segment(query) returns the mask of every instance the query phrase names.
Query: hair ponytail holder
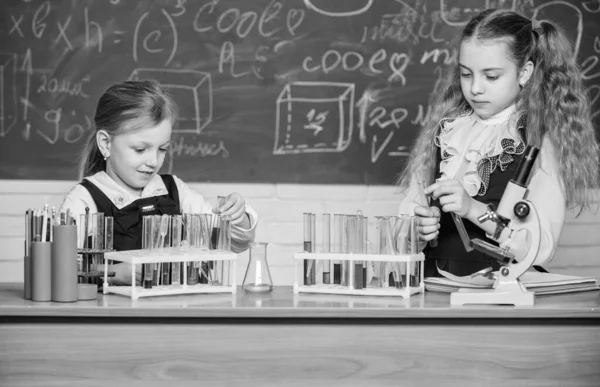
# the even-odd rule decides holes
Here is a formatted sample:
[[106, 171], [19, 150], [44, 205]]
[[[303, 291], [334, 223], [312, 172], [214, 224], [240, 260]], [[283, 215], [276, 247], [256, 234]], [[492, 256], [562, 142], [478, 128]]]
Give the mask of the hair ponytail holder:
[[541, 22], [537, 20], [532, 20], [532, 31], [538, 35], [539, 36], [543, 34], [543, 29], [541, 25]]

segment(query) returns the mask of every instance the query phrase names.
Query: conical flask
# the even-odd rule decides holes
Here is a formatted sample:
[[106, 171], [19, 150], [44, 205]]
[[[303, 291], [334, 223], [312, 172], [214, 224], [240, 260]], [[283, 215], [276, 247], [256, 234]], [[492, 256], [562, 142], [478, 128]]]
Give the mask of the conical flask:
[[266, 293], [271, 292], [273, 288], [273, 284], [267, 260], [267, 243], [256, 242], [251, 244], [249, 253], [250, 259], [247, 267], [242, 286], [244, 291], [252, 293]]

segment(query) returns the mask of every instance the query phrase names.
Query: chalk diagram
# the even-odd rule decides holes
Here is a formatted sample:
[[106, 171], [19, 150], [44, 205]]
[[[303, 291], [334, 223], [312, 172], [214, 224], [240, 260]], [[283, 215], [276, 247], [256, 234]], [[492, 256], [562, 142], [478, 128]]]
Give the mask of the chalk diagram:
[[275, 155], [306, 153], [331, 152], [342, 152], [349, 146], [353, 129], [353, 112], [355, 93], [355, 85], [351, 83], [323, 82], [305, 82], [299, 81], [287, 84], [278, 97], [276, 103], [276, 121], [274, 151]]
[[173, 97], [179, 108], [178, 128], [173, 130], [174, 133], [191, 133], [200, 134], [205, 127], [212, 121], [213, 103], [212, 81], [210, 73], [193, 70], [171, 69], [138, 68], [131, 73], [130, 80], [149, 79], [154, 79], [160, 83]]
[[[361, 8], [357, 8], [357, 9], [338, 12], [327, 11], [314, 4], [319, 2], [316, 0], [304, 0], [304, 3], [307, 8], [323, 15], [331, 17], [345, 17], [357, 15], [361, 14], [369, 10], [373, 4], [374, 0], [364, 0], [364, 4]], [[327, 3], [333, 3], [332, 1]]]
[[17, 71], [17, 58], [16, 54], [0, 53], [0, 137], [4, 137], [9, 133], [16, 123], [18, 111], [18, 104], [16, 83]]

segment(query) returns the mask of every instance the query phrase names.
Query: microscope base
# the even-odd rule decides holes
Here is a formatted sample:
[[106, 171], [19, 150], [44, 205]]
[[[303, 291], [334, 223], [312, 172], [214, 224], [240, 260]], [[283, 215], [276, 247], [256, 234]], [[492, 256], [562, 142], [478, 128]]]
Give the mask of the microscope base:
[[525, 289], [522, 284], [515, 279], [502, 279], [495, 284], [494, 289], [461, 289], [457, 292], [453, 292], [450, 297], [451, 305], [479, 304], [494, 305], [534, 306], [535, 302], [535, 293]]

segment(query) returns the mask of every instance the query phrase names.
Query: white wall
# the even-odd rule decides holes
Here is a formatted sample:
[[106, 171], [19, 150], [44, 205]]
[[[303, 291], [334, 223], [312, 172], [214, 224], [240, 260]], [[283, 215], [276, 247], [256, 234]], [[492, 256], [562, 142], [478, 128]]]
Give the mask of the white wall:
[[[303, 236], [302, 219], [303, 212], [317, 213], [317, 221], [321, 213], [354, 213], [361, 209], [366, 216], [395, 215], [400, 197], [391, 186], [259, 184], [191, 184], [192, 188], [203, 194], [210, 203], [215, 202], [216, 196], [236, 191], [242, 194], [248, 203], [256, 209], [260, 217], [256, 240], [269, 243], [268, 260], [275, 285], [291, 285], [293, 280], [293, 253], [302, 249]], [[0, 282], [23, 282], [23, 258], [24, 213], [27, 208], [41, 208], [45, 203], [58, 207], [64, 195], [75, 182], [68, 181], [0, 180]], [[600, 213], [585, 212], [575, 219], [575, 214], [569, 212], [561, 237], [556, 257], [548, 267], [554, 271], [579, 275], [593, 275], [600, 278]], [[238, 261], [238, 282], [242, 281], [248, 258], [247, 253], [243, 253]], [[318, 243], [322, 239], [317, 235]]]

